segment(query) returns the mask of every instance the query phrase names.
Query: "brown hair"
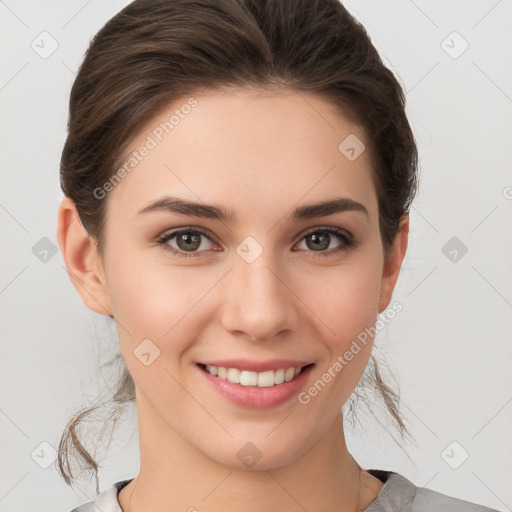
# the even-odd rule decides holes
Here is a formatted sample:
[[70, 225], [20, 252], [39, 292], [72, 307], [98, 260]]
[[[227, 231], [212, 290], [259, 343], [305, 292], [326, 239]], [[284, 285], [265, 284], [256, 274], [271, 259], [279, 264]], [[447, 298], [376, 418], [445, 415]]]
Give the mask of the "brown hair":
[[[212, 91], [236, 87], [254, 87], [264, 90], [279, 88], [319, 95], [330, 102], [341, 115], [362, 127], [372, 162], [379, 209], [379, 223], [384, 255], [388, 254], [399, 228], [399, 220], [407, 214], [417, 190], [417, 147], [405, 111], [405, 96], [397, 79], [383, 63], [366, 30], [338, 0], [135, 0], [108, 21], [92, 40], [71, 90], [67, 137], [61, 157], [60, 180], [63, 193], [74, 201], [82, 224], [97, 244], [99, 256], [103, 257], [105, 221], [108, 197], [99, 199], [94, 191], [106, 184], [123, 162], [126, 150], [145, 123], [166, 106], [178, 98], [204, 91]], [[68, 486], [74, 479], [70, 457], [78, 459], [86, 471], [94, 471], [97, 479], [98, 464], [82, 444], [76, 432], [78, 425], [95, 407], [80, 410], [66, 426], [59, 445], [58, 462], [60, 471]], [[372, 354], [366, 375], [358, 387], [368, 384], [378, 392], [402, 437], [408, 432], [399, 413], [399, 397], [381, 378], [376, 360]], [[123, 371], [110, 403], [118, 408], [135, 399], [133, 379], [119, 357]]]

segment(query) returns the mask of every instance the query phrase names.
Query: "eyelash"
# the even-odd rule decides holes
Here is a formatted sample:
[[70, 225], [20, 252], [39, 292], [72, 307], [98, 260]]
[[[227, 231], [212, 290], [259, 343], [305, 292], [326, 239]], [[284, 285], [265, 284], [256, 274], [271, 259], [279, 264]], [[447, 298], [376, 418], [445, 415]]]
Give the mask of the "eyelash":
[[[346, 251], [357, 246], [358, 242], [346, 234], [341, 229], [329, 227], [324, 228], [316, 228], [304, 234], [299, 242], [309, 235], [316, 233], [327, 233], [337, 235], [342, 242], [337, 248], [326, 251], [316, 252], [314, 251], [305, 251], [313, 253], [313, 257], [322, 257], [331, 256]], [[176, 236], [183, 233], [191, 233], [200, 234], [211, 240], [212, 242], [217, 243], [214, 237], [207, 231], [201, 228], [191, 228], [181, 228], [170, 232], [166, 232], [159, 236], [156, 242], [161, 245], [163, 249], [169, 251], [173, 254], [182, 257], [196, 257], [200, 256], [202, 251], [192, 252], [177, 250], [166, 243]]]

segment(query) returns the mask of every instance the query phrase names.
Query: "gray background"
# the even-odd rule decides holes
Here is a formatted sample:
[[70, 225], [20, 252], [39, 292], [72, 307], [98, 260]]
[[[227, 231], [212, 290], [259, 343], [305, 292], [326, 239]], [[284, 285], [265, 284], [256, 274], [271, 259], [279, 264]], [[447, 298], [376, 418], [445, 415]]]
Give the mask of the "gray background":
[[[512, 0], [449, 1], [433, 0], [350, 0], [344, 4], [364, 24], [386, 63], [392, 68], [407, 92], [407, 112], [420, 149], [421, 190], [412, 210], [409, 249], [394, 296], [405, 308], [377, 336], [376, 355], [389, 367], [401, 389], [403, 412], [418, 443], [398, 446], [377, 420], [364, 413], [356, 430], [346, 432], [350, 450], [362, 467], [395, 470], [422, 486], [501, 510], [512, 510], [512, 342], [512, 285], [511, 272], [512, 238], [512, 64]], [[57, 474], [52, 450], [57, 448], [62, 429], [71, 415], [109, 385], [109, 373], [96, 370], [116, 349], [117, 337], [105, 318], [86, 309], [68, 278], [60, 252], [52, 253], [56, 246], [57, 207], [62, 197], [58, 179], [59, 159], [66, 133], [67, 105], [70, 88], [89, 40], [107, 20], [129, 2], [90, 0], [46, 1], [0, 0], [1, 67], [0, 72], [0, 101], [2, 110], [0, 161], [3, 185], [0, 189], [0, 215], [2, 234], [0, 289], [2, 354], [0, 360], [1, 398], [0, 511], [66, 511], [95, 497], [94, 483], [79, 482], [79, 488], [70, 489]], [[100, 489], [137, 473], [138, 443], [135, 412], [132, 407], [114, 435], [110, 450], [102, 462]], [[378, 418], [386, 428], [385, 415]]]

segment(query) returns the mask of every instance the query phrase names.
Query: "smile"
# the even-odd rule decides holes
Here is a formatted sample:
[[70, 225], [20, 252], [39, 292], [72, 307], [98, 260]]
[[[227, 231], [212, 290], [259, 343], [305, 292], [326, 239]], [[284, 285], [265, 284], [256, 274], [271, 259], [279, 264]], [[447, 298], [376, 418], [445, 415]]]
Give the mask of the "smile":
[[229, 360], [206, 361], [195, 365], [199, 373], [213, 390], [237, 406], [249, 409], [269, 409], [291, 401], [307, 383], [308, 377], [316, 363], [309, 363], [305, 361], [278, 359], [271, 361], [257, 361], [246, 359], [233, 359]]
[[218, 377], [219, 379], [226, 380], [234, 384], [239, 384], [243, 386], [271, 387], [291, 381], [296, 378], [307, 365], [303, 367], [296, 367], [284, 368], [260, 372], [215, 366], [205, 365], [200, 365], [203, 369], [212, 375]]

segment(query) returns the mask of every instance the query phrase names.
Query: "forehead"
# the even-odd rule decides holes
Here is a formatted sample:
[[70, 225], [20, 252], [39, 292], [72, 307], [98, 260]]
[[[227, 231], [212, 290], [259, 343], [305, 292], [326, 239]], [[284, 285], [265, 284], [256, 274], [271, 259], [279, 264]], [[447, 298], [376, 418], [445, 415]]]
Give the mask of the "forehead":
[[207, 203], [225, 204], [240, 214], [236, 217], [250, 219], [255, 213], [275, 220], [275, 215], [300, 203], [311, 203], [332, 196], [346, 196], [365, 204], [371, 215], [375, 215], [377, 207], [369, 151], [364, 149], [365, 136], [361, 127], [337, 113], [331, 103], [319, 96], [287, 90], [270, 91], [233, 89], [185, 96], [168, 105], [149, 121], [131, 143], [123, 162], [125, 170], [124, 177], [109, 193], [109, 200], [124, 219], [134, 219], [137, 211], [152, 200], [167, 194]]

